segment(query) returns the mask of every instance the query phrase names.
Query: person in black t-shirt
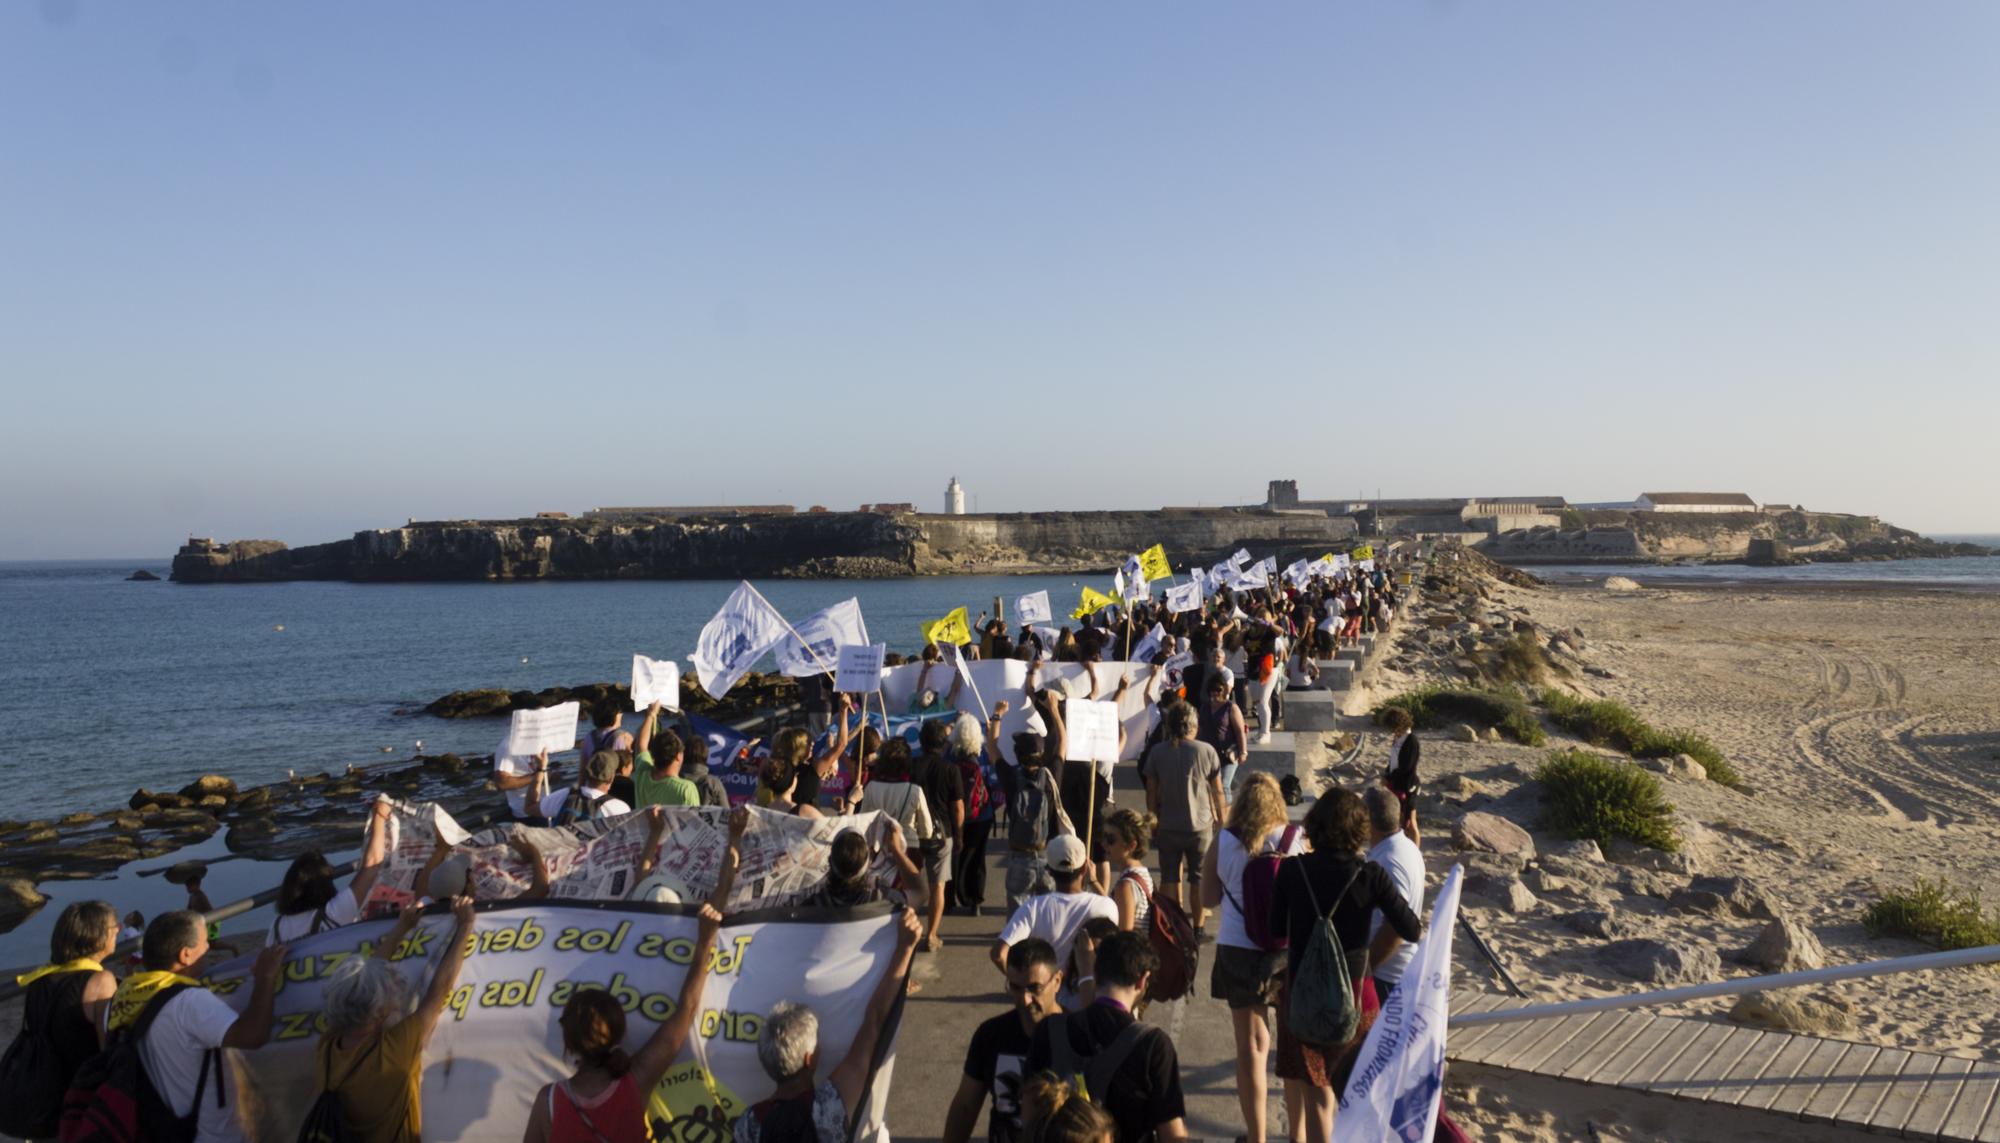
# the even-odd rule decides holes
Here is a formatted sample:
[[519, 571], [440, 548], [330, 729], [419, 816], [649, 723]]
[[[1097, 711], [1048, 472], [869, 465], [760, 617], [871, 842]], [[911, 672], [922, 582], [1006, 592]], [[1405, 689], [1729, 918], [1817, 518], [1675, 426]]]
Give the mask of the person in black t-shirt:
[[1016, 1143], [1022, 1136], [1019, 1096], [1034, 1029], [1044, 1018], [1059, 1011], [1057, 996], [1062, 980], [1053, 946], [1039, 938], [1027, 938], [1009, 947], [1005, 968], [1008, 991], [1014, 1009], [986, 1020], [975, 1031], [968, 1050], [960, 1086], [952, 1099], [943, 1136], [944, 1143], [968, 1143], [981, 1106], [991, 1092], [992, 1108], [988, 1121], [989, 1143]]
[[[1072, 1069], [1088, 1078], [1111, 1063], [1110, 1055], [1123, 1054], [1108, 1074], [1084, 1085], [1093, 1103], [1107, 1111], [1116, 1123], [1118, 1143], [1143, 1143], [1147, 1140], [1175, 1141], [1186, 1140], [1185, 1103], [1174, 1045], [1163, 1029], [1145, 1027], [1121, 1043], [1121, 1035], [1137, 1023], [1129, 1008], [1143, 995], [1147, 979], [1158, 966], [1157, 955], [1144, 935], [1120, 931], [1106, 938], [1096, 949], [1090, 968], [1075, 982], [1081, 994], [1093, 997], [1080, 1012], [1052, 1016], [1036, 1026], [1025, 1066], [1028, 1074], [1056, 1070], [1060, 1079], [1073, 1080], [1060, 1071]], [[1067, 1047], [1054, 1040], [1062, 1035]]]
[[921, 725], [919, 741], [922, 755], [912, 761], [909, 779], [923, 789], [934, 822], [938, 826], [936, 839], [926, 843], [922, 849], [928, 896], [925, 935], [918, 948], [927, 952], [935, 951], [942, 944], [937, 932], [944, 912], [946, 887], [952, 876], [953, 855], [962, 840], [965, 817], [965, 791], [958, 767], [945, 754], [951, 719], [933, 719]]

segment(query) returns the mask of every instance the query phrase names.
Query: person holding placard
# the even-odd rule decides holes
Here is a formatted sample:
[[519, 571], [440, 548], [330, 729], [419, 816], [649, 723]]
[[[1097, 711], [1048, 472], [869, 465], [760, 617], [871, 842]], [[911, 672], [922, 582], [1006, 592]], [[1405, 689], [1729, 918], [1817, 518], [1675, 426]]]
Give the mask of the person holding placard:
[[290, 865], [281, 883], [275, 904], [277, 915], [269, 929], [268, 944], [280, 944], [361, 920], [362, 908], [382, 869], [388, 848], [388, 822], [392, 807], [385, 797], [373, 802], [364, 850], [347, 890], [343, 892], [334, 883], [334, 871], [330, 862], [317, 850], [304, 852]]
[[662, 703], [655, 701], [649, 706], [635, 743], [633, 781], [636, 807], [652, 806], [697, 806], [703, 804], [700, 792], [695, 783], [682, 776], [684, 750], [679, 735], [670, 732], [660, 736], [657, 725]]

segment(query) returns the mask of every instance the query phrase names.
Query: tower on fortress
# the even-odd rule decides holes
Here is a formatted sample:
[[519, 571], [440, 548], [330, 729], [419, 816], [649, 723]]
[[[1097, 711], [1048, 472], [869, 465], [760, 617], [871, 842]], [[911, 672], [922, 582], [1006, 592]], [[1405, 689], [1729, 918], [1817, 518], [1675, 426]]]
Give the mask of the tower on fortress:
[[954, 474], [945, 491], [944, 513], [950, 515], [965, 515], [965, 500], [964, 491]]

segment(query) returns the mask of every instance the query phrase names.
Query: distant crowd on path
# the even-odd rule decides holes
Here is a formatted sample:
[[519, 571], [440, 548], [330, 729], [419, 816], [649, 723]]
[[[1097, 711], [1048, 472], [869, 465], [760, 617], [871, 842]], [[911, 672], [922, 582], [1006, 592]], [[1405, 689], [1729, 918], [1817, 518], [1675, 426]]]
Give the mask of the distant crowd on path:
[[[782, 729], [760, 755], [717, 760], [718, 766], [755, 766], [759, 806], [803, 818], [880, 811], [893, 823], [879, 844], [898, 871], [899, 944], [845, 1057], [824, 1069], [813, 1011], [785, 1002], [767, 1015], [757, 1053], [776, 1090], [734, 1122], [737, 1140], [840, 1140], [848, 1136], [891, 1005], [906, 990], [913, 953], [935, 951], [947, 909], [977, 915], [986, 901], [986, 857], [998, 850], [1009, 916], [990, 951], [1013, 1005], [974, 1031], [945, 1137], [969, 1140], [983, 1107], [994, 1141], [1185, 1139], [1185, 1105], [1175, 1045], [1140, 1019], [1150, 1003], [1194, 1000], [1200, 944], [1213, 942], [1208, 996], [1230, 1007], [1246, 1140], [1264, 1139], [1266, 1058], [1274, 1048], [1294, 1139], [1328, 1139], [1344, 1075], [1382, 997], [1397, 987], [1419, 937], [1424, 870], [1409, 801], [1417, 786], [1415, 739], [1401, 726], [1380, 787], [1327, 791], [1292, 828], [1280, 784], [1264, 772], [1238, 776], [1252, 746], [1280, 725], [1284, 690], [1316, 685], [1315, 659], [1390, 617], [1400, 603], [1391, 575], [1383, 570], [1217, 595], [1198, 609], [1174, 614], [1153, 598], [1103, 610], [1062, 631], [983, 622], [962, 656], [1027, 660], [1026, 685], [981, 718], [955, 710], [959, 679], [935, 646], [922, 653], [946, 691], [920, 679], [909, 713], [926, 716], [915, 745], [850, 723], [851, 699], [813, 680], [806, 726]], [[243, 1138], [222, 1048], [258, 1049], [271, 1035], [272, 999], [288, 943], [359, 920], [385, 859], [387, 804], [377, 804], [354, 876], [343, 886], [323, 854], [303, 853], [288, 871], [240, 1014], [193, 979], [210, 950], [210, 928], [198, 911], [166, 912], [144, 927], [139, 969], [120, 982], [106, 965], [122, 928], [108, 903], [74, 903], [58, 919], [49, 965], [22, 978], [29, 1000], [21, 1039], [0, 1072], [0, 1104], [22, 1043], [41, 1045], [48, 1093], [104, 1082], [107, 1061], [130, 1059], [154, 1117], [142, 1137], [220, 1142]], [[421, 1138], [421, 1054], [458, 976], [474, 914], [469, 862], [440, 839], [418, 879], [419, 896], [369, 958], [348, 960], [325, 989], [325, 1027], [313, 1064], [323, 1095], [305, 1129], [338, 1121], [343, 1138], [406, 1142]], [[624, 1011], [599, 990], [574, 993], [556, 1020], [573, 1074], [536, 1092], [524, 1140], [646, 1140], [648, 1095], [686, 1046], [749, 814], [733, 812], [722, 881], [700, 910], [699, 943], [674, 1016], [628, 1053]], [[708, 764], [708, 740], [683, 717], [670, 726], [656, 704], [631, 733], [616, 706], [595, 711], [569, 783], [547, 757], [495, 756], [495, 780], [515, 824], [554, 827], [643, 812], [653, 822], [652, 861], [665, 806], [729, 805], [729, 791]], [[1100, 696], [1095, 663], [1119, 660], [1153, 625], [1143, 685], [1154, 712], [1137, 766], [1147, 792], [1145, 812], [1114, 806], [1108, 765], [1066, 762], [1066, 703]], [[858, 906], [880, 895], [865, 873], [879, 854], [860, 830], [834, 836], [819, 905]], [[388, 961], [433, 901], [454, 915], [452, 948], [417, 990]], [[1303, 954], [1324, 928], [1338, 944], [1345, 988], [1301, 976]], [[547, 865], [524, 834], [510, 842], [534, 873], [527, 897], [548, 893]], [[1011, 698], [1031, 708], [1030, 728], [998, 744]], [[1040, 663], [1085, 663], [1085, 683], [1043, 678]], [[636, 897], [681, 901], [642, 876]], [[55, 1120], [39, 1119], [21, 1134], [54, 1138]], [[45, 1097], [32, 1111], [60, 1115]]]

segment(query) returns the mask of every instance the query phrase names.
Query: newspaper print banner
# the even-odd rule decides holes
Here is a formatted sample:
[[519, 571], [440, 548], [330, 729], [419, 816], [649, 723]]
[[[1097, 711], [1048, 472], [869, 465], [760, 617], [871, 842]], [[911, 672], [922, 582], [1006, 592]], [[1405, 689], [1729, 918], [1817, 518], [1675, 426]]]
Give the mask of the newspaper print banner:
[[[634, 1052], [675, 1010], [698, 928], [691, 911], [669, 906], [527, 902], [480, 907], [459, 981], [423, 1054], [422, 1113], [425, 1138], [517, 1143], [540, 1086], [568, 1076], [557, 1018], [572, 992], [606, 988], [627, 1010], [626, 1049]], [[721, 930], [689, 1045], [671, 1066], [653, 1101], [657, 1139], [671, 1143], [720, 1143], [730, 1137], [730, 1121], [774, 1089], [755, 1057], [764, 1016], [780, 1000], [804, 1001], [816, 1012], [828, 1072], [841, 1059], [894, 952], [895, 918], [886, 904], [842, 910], [770, 911], [730, 918]], [[343, 961], [371, 954], [393, 923], [384, 919], [329, 930], [289, 945], [269, 1044], [253, 1052], [229, 1051], [231, 1106], [249, 1139], [294, 1139], [318, 1089], [314, 1052], [322, 1030], [322, 986]], [[452, 917], [428, 915], [394, 956], [419, 996], [453, 929]], [[896, 1028], [894, 1018], [885, 1032], [888, 1047], [866, 1096], [860, 1139], [883, 1138]], [[248, 1006], [250, 957], [218, 966], [204, 982], [238, 1010]]]

